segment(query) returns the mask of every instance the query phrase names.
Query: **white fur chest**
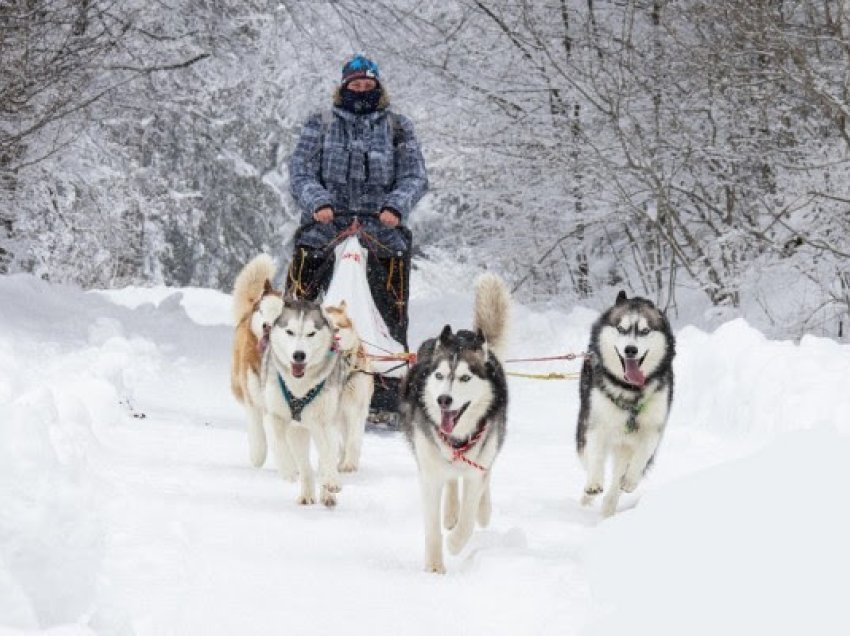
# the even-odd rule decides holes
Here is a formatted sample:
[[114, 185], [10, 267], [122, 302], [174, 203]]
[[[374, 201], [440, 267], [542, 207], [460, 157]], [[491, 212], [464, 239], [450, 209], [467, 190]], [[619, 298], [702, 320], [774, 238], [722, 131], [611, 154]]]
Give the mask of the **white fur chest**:
[[652, 389], [646, 393], [634, 408], [627, 408], [621, 403], [616, 402], [602, 390], [595, 388], [591, 391], [590, 428], [608, 437], [616, 437], [627, 444], [629, 440], [637, 441], [649, 434], [657, 434], [663, 427], [667, 418], [668, 404], [668, 391], [666, 387], [659, 389]]

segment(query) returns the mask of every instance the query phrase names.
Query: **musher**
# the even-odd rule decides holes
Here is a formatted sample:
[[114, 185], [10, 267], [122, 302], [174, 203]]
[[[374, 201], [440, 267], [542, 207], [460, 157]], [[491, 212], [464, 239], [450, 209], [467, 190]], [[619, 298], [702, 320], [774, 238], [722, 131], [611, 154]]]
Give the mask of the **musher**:
[[[313, 114], [307, 119], [289, 163], [290, 190], [301, 211], [301, 226], [295, 236], [295, 247], [286, 282], [287, 292], [312, 301], [328, 287], [333, 270], [333, 248], [329, 249], [336, 236], [357, 218], [362, 225], [369, 256], [367, 267], [369, 284], [375, 304], [394, 339], [406, 348], [408, 319], [407, 306], [411, 236], [406, 227], [413, 208], [427, 191], [428, 181], [424, 160], [410, 119], [389, 109], [389, 95], [381, 80], [377, 64], [362, 55], [356, 55], [343, 65], [341, 80], [334, 93], [332, 110]], [[380, 421], [396, 410], [396, 382], [377, 381], [372, 403], [374, 420]]]

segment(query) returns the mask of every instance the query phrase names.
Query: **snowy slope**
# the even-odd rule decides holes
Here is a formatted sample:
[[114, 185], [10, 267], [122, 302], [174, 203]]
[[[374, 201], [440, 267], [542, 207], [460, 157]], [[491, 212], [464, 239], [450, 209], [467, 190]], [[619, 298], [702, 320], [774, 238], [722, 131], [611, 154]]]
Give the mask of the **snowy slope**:
[[[620, 514], [607, 522], [578, 503], [583, 478], [572, 443], [578, 403], [576, 383], [513, 379], [508, 439], [493, 474], [494, 512], [491, 528], [477, 531], [464, 553], [448, 559], [445, 577], [422, 573], [423, 543], [414, 460], [399, 436], [367, 436], [361, 472], [345, 479], [337, 510], [296, 507], [294, 485], [280, 481], [272, 467], [250, 469], [241, 410], [229, 394], [229, 297], [207, 290], [129, 289], [95, 294], [47, 284], [27, 276], [0, 277], [0, 626], [0, 634], [47, 630], [51, 634], [366, 634], [622, 634], [626, 628], [642, 633], [850, 633], [850, 622], [842, 610], [850, 559], [846, 488], [850, 480], [850, 346], [810, 337], [798, 344], [770, 341], [741, 321], [729, 322], [711, 334], [689, 327], [678, 329], [677, 396], [656, 468], [634, 495], [622, 497]], [[530, 355], [583, 350], [594, 312], [536, 313], [519, 307], [512, 352]], [[442, 280], [420, 279], [412, 311], [414, 344], [446, 323], [469, 325], [470, 299]], [[575, 363], [551, 369], [576, 370]]]

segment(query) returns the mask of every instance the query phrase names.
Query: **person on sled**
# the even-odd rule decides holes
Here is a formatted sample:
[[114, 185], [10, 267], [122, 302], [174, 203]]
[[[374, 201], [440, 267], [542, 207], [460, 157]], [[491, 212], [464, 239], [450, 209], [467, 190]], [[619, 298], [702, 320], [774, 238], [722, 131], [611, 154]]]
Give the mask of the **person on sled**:
[[[412, 237], [406, 227], [413, 208], [427, 191], [428, 181], [424, 160], [410, 119], [389, 109], [389, 95], [382, 81], [377, 64], [362, 55], [355, 55], [343, 65], [341, 80], [334, 93], [332, 109], [310, 115], [306, 121], [288, 165], [291, 193], [301, 211], [301, 226], [295, 236], [295, 247], [286, 282], [287, 293], [313, 301], [328, 287], [333, 270], [333, 241], [356, 217], [362, 225], [368, 251], [368, 281], [376, 307], [383, 317], [393, 338], [407, 347], [407, 312], [409, 265]], [[377, 382], [372, 404], [374, 412], [395, 411], [397, 402], [396, 387]]]

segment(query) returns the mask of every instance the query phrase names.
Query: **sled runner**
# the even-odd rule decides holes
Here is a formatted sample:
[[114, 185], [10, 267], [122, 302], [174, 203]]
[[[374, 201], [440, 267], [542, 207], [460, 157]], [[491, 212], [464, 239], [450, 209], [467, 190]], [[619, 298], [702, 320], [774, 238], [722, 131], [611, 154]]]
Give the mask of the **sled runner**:
[[409, 284], [412, 236], [407, 228], [398, 226], [408, 246], [407, 250], [393, 250], [383, 244], [360, 224], [360, 218], [377, 217], [377, 214], [336, 214], [333, 222], [338, 233], [326, 245], [313, 249], [299, 245], [299, 237], [316, 223], [304, 225], [295, 233], [294, 242], [297, 247], [287, 273], [286, 292], [299, 298], [314, 300], [321, 297], [323, 304], [337, 304], [344, 299], [356, 329], [371, 359], [375, 375], [375, 389], [372, 397], [369, 422], [373, 425], [392, 429], [397, 428], [398, 390], [400, 381], [407, 368], [408, 345], [407, 341]]

